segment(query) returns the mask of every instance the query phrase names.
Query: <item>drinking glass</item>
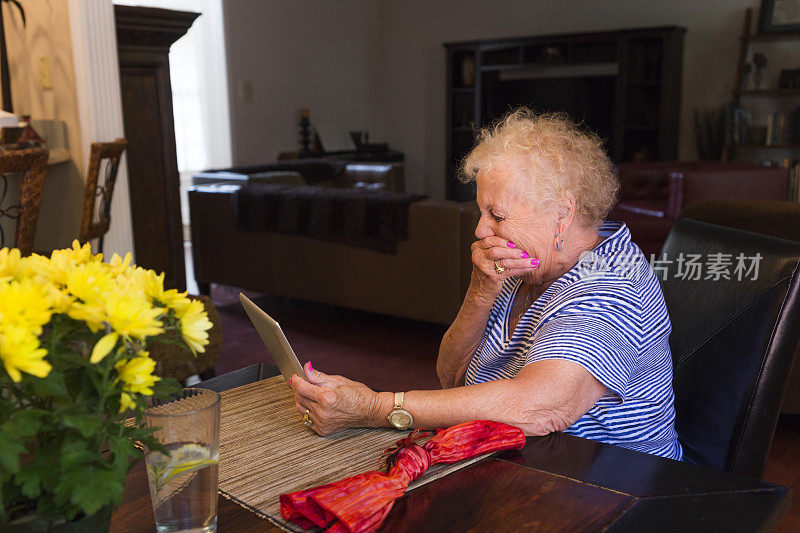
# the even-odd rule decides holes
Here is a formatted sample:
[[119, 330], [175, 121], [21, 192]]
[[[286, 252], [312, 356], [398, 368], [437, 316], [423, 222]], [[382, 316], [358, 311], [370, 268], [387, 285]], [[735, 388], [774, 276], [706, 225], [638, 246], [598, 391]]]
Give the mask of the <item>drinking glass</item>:
[[180, 393], [166, 400], [153, 400], [144, 413], [144, 423], [148, 427], [157, 429], [153, 434], [164, 447], [166, 451], [145, 449], [146, 470], [158, 533], [181, 531], [210, 532], [216, 531], [217, 519], [218, 458], [220, 397], [217, 392], [194, 388], [186, 388]]

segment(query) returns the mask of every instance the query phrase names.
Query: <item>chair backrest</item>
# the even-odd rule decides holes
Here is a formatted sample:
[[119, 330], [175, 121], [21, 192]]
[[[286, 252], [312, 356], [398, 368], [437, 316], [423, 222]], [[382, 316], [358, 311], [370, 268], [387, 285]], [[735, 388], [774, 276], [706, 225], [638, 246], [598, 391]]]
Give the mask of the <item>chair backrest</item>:
[[[670, 339], [674, 368], [676, 427], [687, 461], [756, 478], [762, 477], [794, 354], [800, 339], [800, 243], [681, 218], [675, 223], [662, 251], [662, 257], [673, 265], [662, 285], [673, 328]], [[689, 268], [688, 260], [693, 259], [706, 271]]]
[[[681, 216], [699, 221], [743, 230], [788, 240], [800, 242], [800, 203], [776, 200], [740, 199], [705, 199], [691, 202], [684, 207]], [[800, 414], [800, 362], [800, 347], [798, 347], [793, 368], [789, 380], [781, 409], [781, 414]]]
[[680, 216], [699, 221], [761, 234], [784, 239], [800, 242], [800, 203], [776, 200], [742, 199], [725, 199], [713, 198], [693, 201], [684, 206]]
[[[0, 192], [0, 218], [5, 217], [17, 219], [14, 246], [20, 249], [22, 255], [28, 255], [33, 251], [34, 240], [48, 159], [49, 151], [42, 148], [21, 150], [0, 151], [0, 171], [2, 182], [2, 192]], [[7, 179], [5, 174], [21, 173], [18, 203], [14, 206], [2, 208], [2, 203], [7, 191]], [[6, 246], [5, 237], [0, 227], [0, 247]]]
[[[114, 187], [121, 157], [127, 144], [125, 139], [117, 139], [112, 142], [96, 142], [91, 145], [89, 164], [85, 188], [79, 240], [82, 244], [98, 237], [98, 249], [102, 252], [102, 238], [109, 228], [110, 224], [110, 210]], [[99, 197], [99, 205], [96, 203]]]

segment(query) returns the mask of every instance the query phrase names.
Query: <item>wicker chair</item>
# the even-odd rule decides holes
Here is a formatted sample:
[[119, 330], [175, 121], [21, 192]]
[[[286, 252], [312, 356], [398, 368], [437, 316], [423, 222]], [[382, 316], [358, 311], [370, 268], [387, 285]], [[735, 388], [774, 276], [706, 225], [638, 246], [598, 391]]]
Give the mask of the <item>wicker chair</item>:
[[[117, 139], [112, 142], [96, 142], [91, 145], [89, 166], [85, 188], [79, 242], [84, 243], [96, 238], [98, 239], [97, 251], [102, 252], [104, 235], [108, 231], [110, 224], [110, 210], [114, 187], [117, 175], [120, 159], [127, 145], [127, 141], [123, 139]], [[96, 202], [99, 197], [99, 206]]]
[[[6, 151], [0, 152], [0, 219], [5, 218], [16, 219], [16, 225], [14, 246], [19, 249], [23, 255], [29, 255], [33, 250], [34, 239], [38, 218], [49, 152], [42, 148]], [[2, 204], [7, 192], [8, 186], [6, 174], [21, 173], [18, 204], [3, 208]], [[9, 245], [5, 241], [5, 234], [0, 226], [0, 247]]]

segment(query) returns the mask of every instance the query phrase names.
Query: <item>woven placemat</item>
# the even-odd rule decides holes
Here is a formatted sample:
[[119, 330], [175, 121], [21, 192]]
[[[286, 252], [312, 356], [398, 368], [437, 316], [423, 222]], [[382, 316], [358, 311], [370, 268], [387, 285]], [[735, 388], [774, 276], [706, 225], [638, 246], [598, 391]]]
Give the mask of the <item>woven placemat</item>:
[[[304, 531], [296, 525], [283, 520], [280, 515], [279, 495], [328, 483], [366, 471], [380, 469], [378, 461], [382, 452], [408, 433], [387, 429], [352, 429], [327, 437], [321, 437], [303, 426], [301, 416], [296, 410], [291, 389], [286, 385], [282, 376], [278, 376], [222, 392], [220, 430], [219, 489], [221, 494], [287, 531]], [[409, 491], [482, 459], [485, 455], [451, 465], [435, 465], [421, 478], [410, 485]]]

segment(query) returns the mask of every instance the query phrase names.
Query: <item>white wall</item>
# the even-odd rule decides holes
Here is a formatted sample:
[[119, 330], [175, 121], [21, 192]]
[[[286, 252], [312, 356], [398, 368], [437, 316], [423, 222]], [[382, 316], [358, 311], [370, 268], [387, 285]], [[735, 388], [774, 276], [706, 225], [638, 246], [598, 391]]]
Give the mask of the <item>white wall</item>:
[[[310, 107], [312, 122], [324, 120], [341, 121], [346, 128], [370, 129], [372, 141], [388, 141], [392, 147], [406, 153], [406, 181], [408, 189], [438, 197], [444, 196], [445, 42], [568, 32], [589, 32], [647, 26], [676, 25], [686, 27], [681, 123], [680, 158], [695, 158], [692, 112], [700, 108], [720, 105], [730, 98], [745, 7], [753, 7], [756, 13], [760, 0], [564, 0], [557, 2], [549, 0], [438, 0], [332, 2], [224, 1], [232, 116], [232, 135], [235, 165], [272, 161], [280, 150], [296, 149], [296, 114], [301, 107]], [[245, 105], [237, 101], [237, 81], [252, 76], [254, 91], [252, 104]]]
[[[34, 250], [46, 250], [67, 246], [79, 234], [87, 155], [83, 154], [71, 43], [67, 0], [50, 0], [46, 2], [23, 2], [27, 24], [23, 27], [17, 9], [3, 1], [4, 17], [14, 110], [17, 115], [30, 114], [33, 119], [48, 119], [61, 120], [66, 123], [67, 143], [71, 160], [48, 168], [42, 198], [34, 246]], [[37, 64], [40, 58], [48, 58], [52, 89], [43, 89], [39, 84]], [[9, 180], [10, 192], [8, 205], [17, 202], [18, 177]], [[13, 228], [7, 236], [6, 245], [13, 244]]]
[[[375, 47], [378, 37], [377, 16], [382, 3], [369, 0], [349, 0], [345, 2], [263, 0], [225, 0], [223, 4], [231, 111], [232, 148], [234, 165], [255, 164], [274, 161], [280, 151], [297, 151], [299, 147], [299, 109], [308, 107], [313, 124], [336, 124], [345, 131], [372, 129], [376, 119], [369, 107], [370, 95], [380, 91], [376, 70], [380, 60]], [[252, 103], [243, 102], [239, 97], [239, 83], [249, 79], [252, 86]]]

